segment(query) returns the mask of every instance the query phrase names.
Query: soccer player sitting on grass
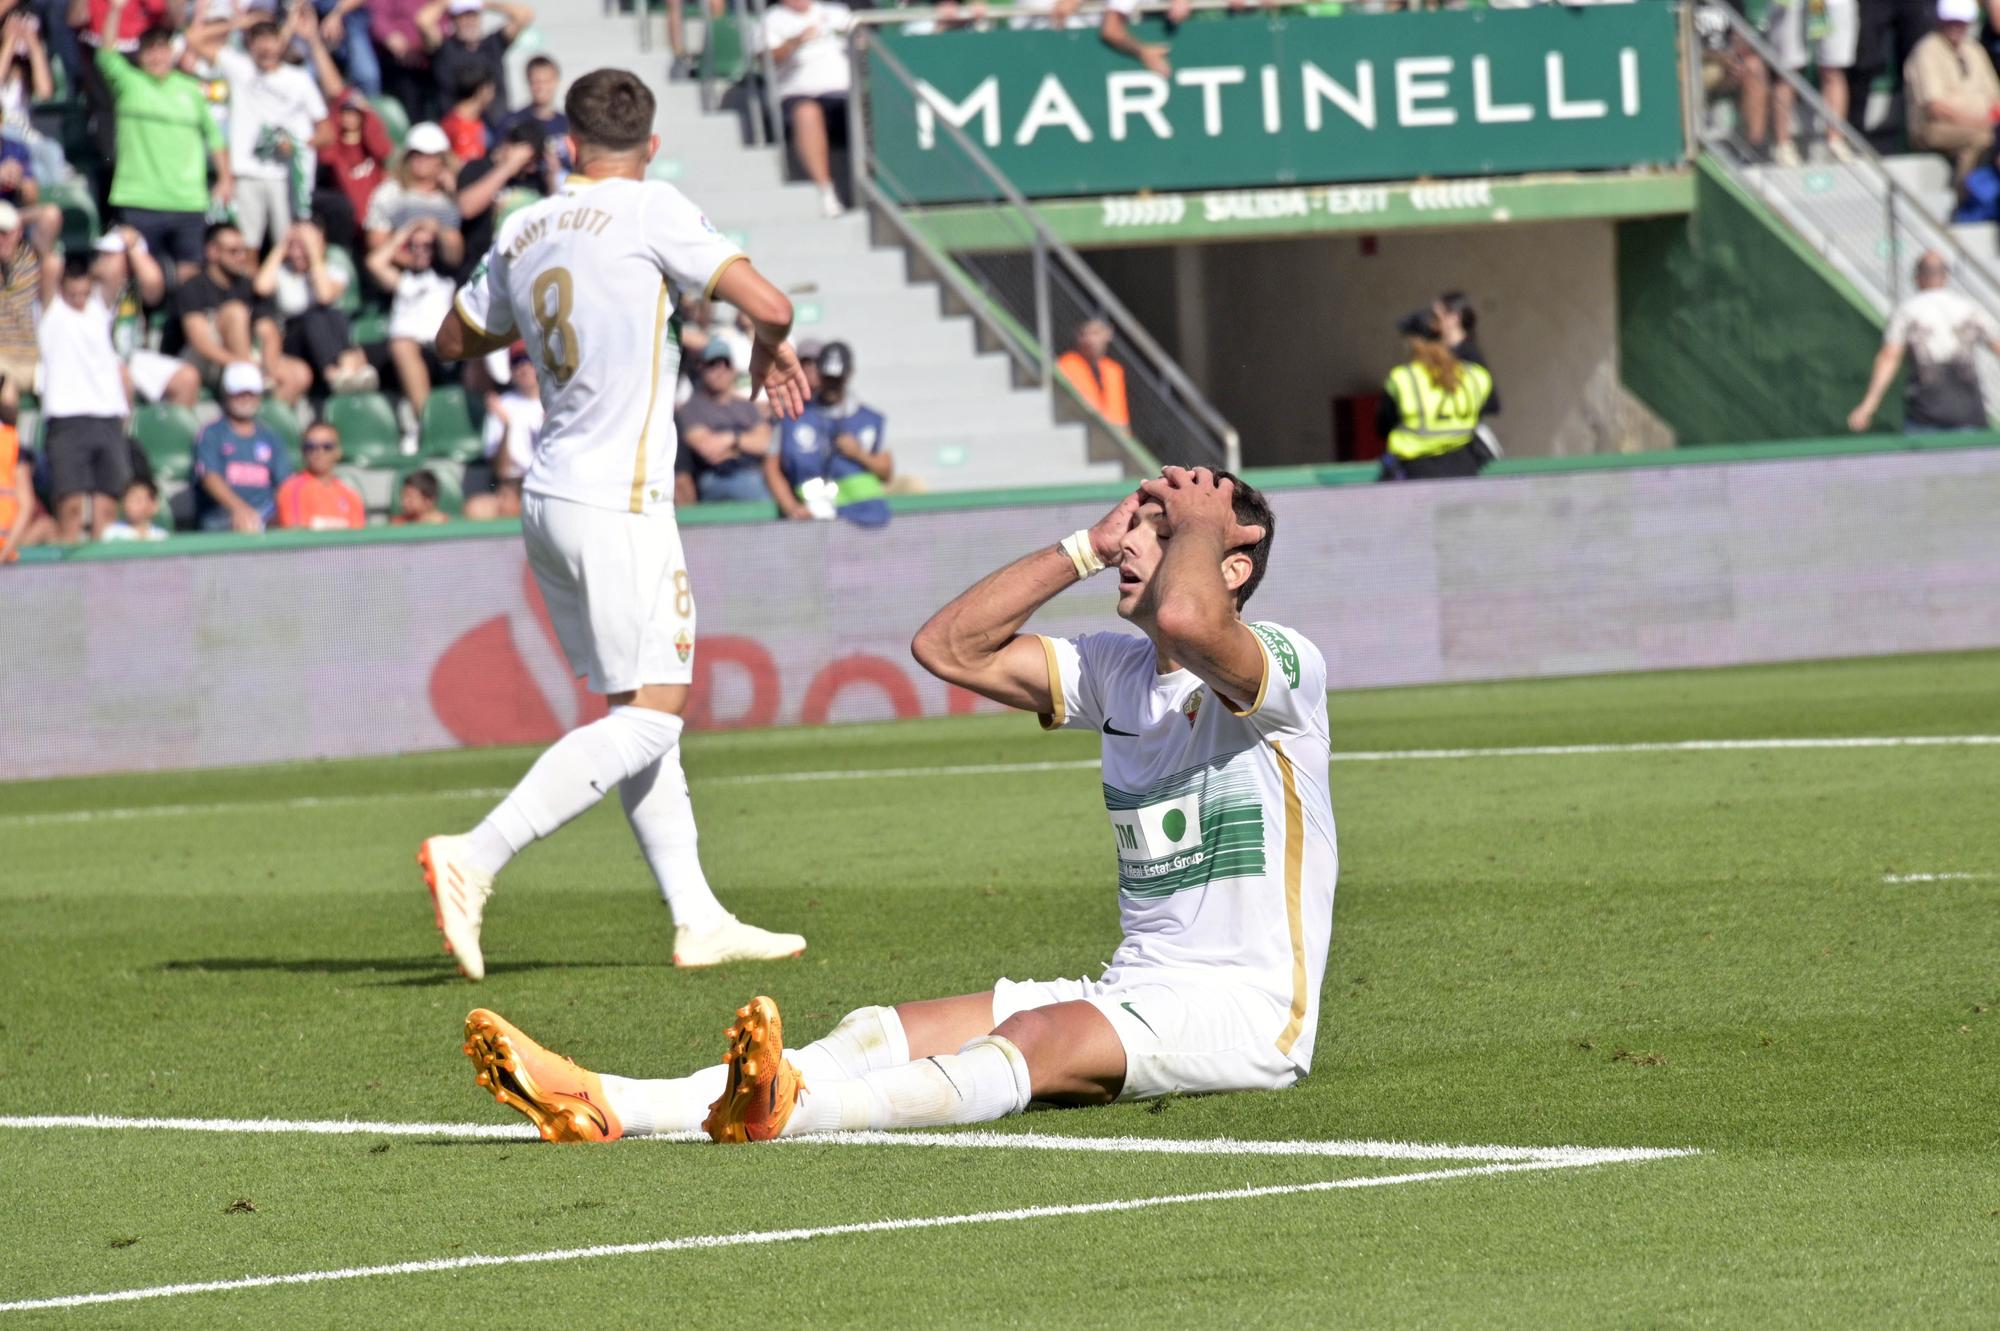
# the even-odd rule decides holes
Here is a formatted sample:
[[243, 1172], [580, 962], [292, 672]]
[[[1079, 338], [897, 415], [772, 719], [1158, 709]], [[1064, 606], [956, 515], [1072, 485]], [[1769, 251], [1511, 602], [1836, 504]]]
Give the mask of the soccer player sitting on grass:
[[[937, 677], [1041, 717], [1043, 727], [1100, 731], [1104, 796], [1117, 845], [1122, 942], [1101, 978], [998, 982], [989, 992], [852, 1011], [825, 1039], [787, 1051], [775, 1002], [760, 996], [738, 1010], [724, 1062], [676, 1080], [636, 1080], [591, 1073], [544, 1049], [488, 1010], [468, 1015], [465, 1046], [486, 1089], [533, 1120], [547, 1140], [594, 1141], [703, 1128], [717, 1141], [990, 1121], [1024, 1110], [1032, 1100], [1082, 1106], [1184, 1093], [1288, 1088], [1310, 1069], [1337, 875], [1324, 659], [1292, 630], [1240, 616], [1267, 567], [1274, 521], [1262, 496], [1226, 473], [1168, 468], [1092, 527], [1007, 565], [949, 603], [915, 637], [916, 658]], [[1117, 570], [1117, 613], [1143, 631], [1056, 639], [1021, 634], [1032, 613], [1070, 586], [1107, 568]]]

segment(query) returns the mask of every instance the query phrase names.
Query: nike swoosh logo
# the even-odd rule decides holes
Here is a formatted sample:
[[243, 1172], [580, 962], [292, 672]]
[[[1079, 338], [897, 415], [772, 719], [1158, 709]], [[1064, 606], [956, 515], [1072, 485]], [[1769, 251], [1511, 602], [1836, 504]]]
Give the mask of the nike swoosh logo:
[[1158, 1035], [1142, 1015], [1138, 1013], [1131, 1003], [1121, 1001], [1120, 1006], [1147, 1028], [1151, 1032]]
[[1113, 724], [1111, 719], [1107, 718], [1102, 727], [1102, 733], [1124, 737], [1137, 737], [1136, 733], [1118, 729]]

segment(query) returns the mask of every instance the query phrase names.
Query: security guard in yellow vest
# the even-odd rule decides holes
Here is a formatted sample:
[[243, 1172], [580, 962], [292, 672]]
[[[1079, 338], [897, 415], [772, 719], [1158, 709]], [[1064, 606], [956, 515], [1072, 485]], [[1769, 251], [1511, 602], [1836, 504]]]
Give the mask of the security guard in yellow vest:
[[1493, 377], [1484, 365], [1458, 359], [1444, 343], [1433, 312], [1427, 308], [1405, 316], [1397, 326], [1408, 346], [1410, 359], [1389, 372], [1377, 416], [1377, 432], [1386, 442], [1380, 478], [1385, 481], [1473, 476], [1484, 463], [1483, 451], [1473, 446], [1475, 433], [1494, 391]]

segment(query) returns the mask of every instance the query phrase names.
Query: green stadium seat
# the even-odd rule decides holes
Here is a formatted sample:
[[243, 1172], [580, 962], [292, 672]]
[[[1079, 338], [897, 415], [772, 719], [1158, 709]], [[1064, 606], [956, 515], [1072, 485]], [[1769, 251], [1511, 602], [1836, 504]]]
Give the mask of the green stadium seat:
[[327, 249], [327, 264], [330, 269], [345, 276], [346, 285], [341, 296], [334, 307], [352, 316], [360, 312], [361, 306], [361, 276], [351, 254], [343, 246], [329, 245]]
[[63, 214], [62, 241], [65, 249], [71, 252], [87, 252], [94, 243], [100, 229], [100, 220], [95, 202], [86, 183], [79, 178], [52, 184], [43, 191], [42, 201], [57, 205]]
[[732, 16], [725, 16], [708, 22], [702, 58], [702, 68], [705, 75], [724, 84], [733, 84], [741, 80], [750, 72], [751, 59], [742, 24]]
[[385, 94], [372, 101], [372, 107], [381, 119], [393, 145], [400, 150], [411, 124], [407, 110], [399, 100], [392, 96]]
[[193, 449], [200, 427], [194, 412], [186, 407], [168, 404], [147, 404], [138, 410], [133, 419], [133, 433], [159, 481], [179, 481], [191, 473]]
[[366, 309], [351, 319], [352, 342], [358, 347], [387, 341], [387, 313], [379, 308]]
[[259, 419], [273, 430], [286, 445], [290, 452], [292, 462], [296, 465], [302, 461], [301, 447], [303, 431], [296, 412], [274, 399], [267, 397], [259, 409]]
[[464, 504], [463, 485], [463, 465], [447, 460], [422, 459], [397, 467], [395, 485], [389, 505], [389, 511], [392, 516], [399, 510], [403, 478], [417, 470], [428, 469], [439, 481], [438, 505], [441, 510], [454, 517], [462, 516]]
[[401, 460], [400, 430], [394, 408], [386, 396], [377, 392], [332, 396], [326, 404], [323, 418], [339, 432], [346, 461], [362, 467], [390, 465]]
[[445, 386], [433, 390], [423, 414], [421, 451], [427, 458], [449, 459], [464, 463], [475, 460], [483, 454], [481, 435], [471, 419], [469, 399], [463, 387]]

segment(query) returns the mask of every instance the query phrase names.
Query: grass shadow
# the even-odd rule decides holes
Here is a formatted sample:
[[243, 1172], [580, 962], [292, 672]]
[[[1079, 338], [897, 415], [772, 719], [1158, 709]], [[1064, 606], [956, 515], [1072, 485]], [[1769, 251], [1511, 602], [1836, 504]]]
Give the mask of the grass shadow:
[[[380, 980], [376, 986], [419, 987], [466, 983], [449, 960], [439, 957], [339, 958], [222, 957], [163, 961], [157, 969], [170, 973], [208, 973], [227, 974], [257, 972], [336, 976], [376, 974], [404, 974], [408, 978]], [[658, 962], [514, 960], [488, 963], [488, 977], [553, 970], [648, 968], [672, 965], [665, 959]]]

